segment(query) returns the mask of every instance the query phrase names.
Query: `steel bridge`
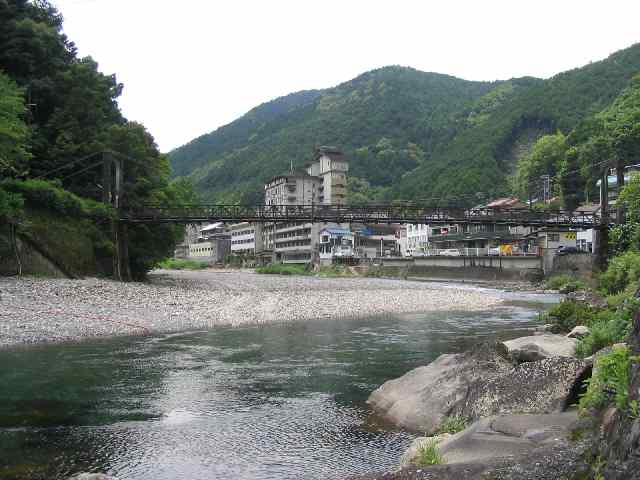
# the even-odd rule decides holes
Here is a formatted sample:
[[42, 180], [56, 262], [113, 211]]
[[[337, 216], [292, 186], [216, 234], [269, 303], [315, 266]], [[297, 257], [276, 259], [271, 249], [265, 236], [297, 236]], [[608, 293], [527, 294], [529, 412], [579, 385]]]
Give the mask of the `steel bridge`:
[[120, 209], [119, 220], [129, 224], [150, 223], [176, 223], [187, 224], [205, 222], [250, 222], [259, 223], [282, 222], [286, 223], [295, 222], [307, 223], [319, 222], [379, 224], [401, 223], [420, 224], [467, 224], [471, 225], [492, 224], [513, 226], [546, 227], [565, 229], [578, 229], [601, 228], [601, 218], [598, 214], [563, 211], [538, 211], [526, 208], [514, 209], [471, 208], [409, 204], [387, 204], [359, 206], [326, 205], [242, 205], [199, 204], [179, 206], [146, 205], [141, 208]]

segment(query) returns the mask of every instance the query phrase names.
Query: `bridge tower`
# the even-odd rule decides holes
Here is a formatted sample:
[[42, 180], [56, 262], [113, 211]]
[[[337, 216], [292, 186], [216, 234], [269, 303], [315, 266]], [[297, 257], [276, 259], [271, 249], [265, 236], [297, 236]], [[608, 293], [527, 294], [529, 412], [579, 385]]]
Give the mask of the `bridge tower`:
[[113, 274], [114, 278], [120, 281], [131, 281], [131, 274], [128, 247], [128, 228], [127, 224], [120, 221], [119, 210], [124, 206], [123, 183], [123, 160], [114, 156], [109, 151], [103, 154], [102, 166], [103, 172], [103, 202], [115, 208], [118, 213], [115, 218], [111, 220], [111, 228], [112, 240], [114, 245], [113, 268]]

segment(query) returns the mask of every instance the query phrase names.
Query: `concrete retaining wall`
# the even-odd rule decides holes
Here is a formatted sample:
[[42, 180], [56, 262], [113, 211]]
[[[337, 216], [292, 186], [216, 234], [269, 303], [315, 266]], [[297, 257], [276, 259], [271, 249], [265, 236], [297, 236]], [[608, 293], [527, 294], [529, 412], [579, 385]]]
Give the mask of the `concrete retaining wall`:
[[568, 274], [585, 277], [589, 277], [593, 274], [596, 256], [586, 253], [582, 253], [580, 254], [571, 254], [553, 257], [551, 273], [556, 274]]
[[393, 272], [402, 271], [404, 276], [416, 276], [450, 278], [465, 278], [490, 280], [499, 279], [518, 279], [535, 280], [542, 277], [542, 257], [435, 257], [403, 258], [390, 258], [378, 259], [376, 263], [381, 264], [385, 271]]
[[[69, 278], [57, 265], [47, 258], [32, 245], [18, 237], [16, 242], [22, 267], [22, 275], [34, 275], [58, 278]], [[18, 270], [18, 265], [12, 248], [8, 236], [0, 235], [0, 275], [15, 275]]]

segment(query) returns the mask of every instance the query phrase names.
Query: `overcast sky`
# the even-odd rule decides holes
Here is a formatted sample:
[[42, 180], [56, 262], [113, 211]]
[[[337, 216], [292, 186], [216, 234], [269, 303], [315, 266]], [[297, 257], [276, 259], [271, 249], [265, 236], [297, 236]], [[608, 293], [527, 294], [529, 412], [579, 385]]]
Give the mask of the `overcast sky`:
[[437, 0], [314, 0], [52, 0], [65, 17], [65, 32], [77, 45], [81, 56], [90, 55], [99, 62], [101, 71], [114, 74], [126, 86], [119, 103], [126, 117], [144, 123], [165, 152], [230, 122], [261, 103], [298, 90], [331, 87], [371, 69], [387, 65], [400, 65], [476, 80], [494, 80], [528, 75], [546, 77], [597, 60], [640, 41], [640, 1], [636, 0]]

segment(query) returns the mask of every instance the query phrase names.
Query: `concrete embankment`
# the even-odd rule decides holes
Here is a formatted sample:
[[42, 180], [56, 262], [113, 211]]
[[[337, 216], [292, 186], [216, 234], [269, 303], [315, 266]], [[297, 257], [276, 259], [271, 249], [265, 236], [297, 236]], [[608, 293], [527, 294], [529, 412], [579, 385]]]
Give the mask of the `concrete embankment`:
[[76, 280], [27, 278], [0, 278], [0, 346], [53, 341], [72, 341], [80, 338], [140, 334], [210, 328], [220, 325], [238, 325], [310, 320], [320, 318], [348, 318], [386, 314], [458, 310], [478, 311], [490, 309], [503, 301], [497, 292], [492, 293], [455, 286], [436, 285], [423, 282], [366, 278], [327, 278], [261, 275], [250, 272], [205, 270], [198, 272], [157, 271], [153, 273], [147, 283], [124, 283], [95, 279]]

